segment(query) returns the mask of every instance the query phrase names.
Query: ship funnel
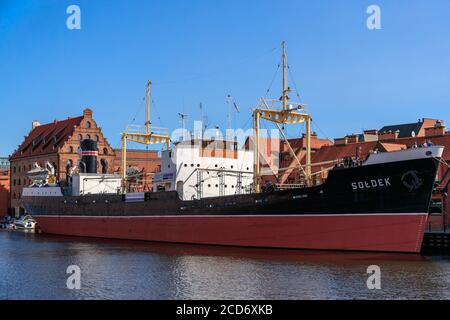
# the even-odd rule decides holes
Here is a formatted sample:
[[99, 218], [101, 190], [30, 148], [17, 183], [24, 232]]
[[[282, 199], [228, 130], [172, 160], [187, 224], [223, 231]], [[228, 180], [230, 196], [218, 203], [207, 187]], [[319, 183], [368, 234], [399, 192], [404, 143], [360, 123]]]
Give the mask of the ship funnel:
[[81, 150], [80, 154], [81, 158], [80, 165], [80, 173], [88, 173], [97, 174], [97, 170], [98, 164], [97, 165], [98, 149], [97, 142], [90, 139], [86, 139], [81, 142]]

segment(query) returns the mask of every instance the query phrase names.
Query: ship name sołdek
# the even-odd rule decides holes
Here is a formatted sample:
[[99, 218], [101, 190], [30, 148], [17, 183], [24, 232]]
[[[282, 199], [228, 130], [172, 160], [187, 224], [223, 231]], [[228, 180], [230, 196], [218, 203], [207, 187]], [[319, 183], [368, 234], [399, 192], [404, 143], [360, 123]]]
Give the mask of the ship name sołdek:
[[353, 191], [360, 190], [370, 189], [374, 188], [387, 187], [391, 186], [390, 180], [389, 176], [388, 178], [383, 178], [367, 180], [354, 182], [351, 184]]

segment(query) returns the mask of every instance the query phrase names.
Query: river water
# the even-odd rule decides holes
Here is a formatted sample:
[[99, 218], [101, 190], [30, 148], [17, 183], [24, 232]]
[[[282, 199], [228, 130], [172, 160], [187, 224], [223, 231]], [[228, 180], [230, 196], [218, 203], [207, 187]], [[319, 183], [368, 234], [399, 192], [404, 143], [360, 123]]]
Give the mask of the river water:
[[[0, 299], [450, 299], [450, 257], [426, 257], [408, 254], [362, 253], [322, 252], [291, 250], [246, 249], [227, 247], [197, 246], [65, 237], [0, 230]], [[369, 290], [367, 286], [368, 275], [367, 268], [371, 265], [379, 265], [381, 289]], [[67, 284], [67, 268], [72, 265], [79, 266], [81, 289], [68, 289]]]

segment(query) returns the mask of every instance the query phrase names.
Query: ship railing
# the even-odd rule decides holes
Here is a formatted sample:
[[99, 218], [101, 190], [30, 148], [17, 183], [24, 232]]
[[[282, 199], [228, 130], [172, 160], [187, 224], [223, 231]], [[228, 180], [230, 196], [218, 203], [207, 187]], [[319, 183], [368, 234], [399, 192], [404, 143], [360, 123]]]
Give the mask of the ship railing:
[[306, 186], [305, 182], [300, 184], [275, 184], [276, 188], [279, 190], [286, 190], [290, 189], [305, 188]]
[[[307, 114], [306, 110], [307, 106], [307, 105], [300, 102], [298, 102], [290, 100], [288, 103], [287, 107], [289, 111], [294, 111], [298, 113], [303, 113]], [[278, 99], [262, 98], [261, 100], [261, 104], [266, 105], [270, 108], [273, 109], [281, 109], [282, 107], [282, 102]]]
[[[126, 131], [129, 134], [146, 134], [146, 126], [138, 125], [131, 125], [127, 126]], [[153, 134], [167, 136], [169, 133], [167, 128], [166, 128], [151, 126], [150, 129], [150, 133]]]

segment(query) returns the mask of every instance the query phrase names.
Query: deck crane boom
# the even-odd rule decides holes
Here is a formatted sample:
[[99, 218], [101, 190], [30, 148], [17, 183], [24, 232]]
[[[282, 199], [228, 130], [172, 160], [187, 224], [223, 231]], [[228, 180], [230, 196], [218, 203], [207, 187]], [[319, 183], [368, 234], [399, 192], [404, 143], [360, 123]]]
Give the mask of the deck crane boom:
[[127, 141], [130, 141], [146, 145], [149, 145], [165, 143], [167, 145], [167, 149], [171, 149], [171, 142], [170, 137], [168, 134], [167, 129], [155, 127], [151, 127], [150, 114], [150, 96], [151, 82], [150, 79], [147, 83], [146, 96], [146, 118], [145, 125], [141, 126], [131, 125], [126, 128], [125, 132], [121, 133], [122, 146], [121, 175], [125, 186], [127, 178]]

